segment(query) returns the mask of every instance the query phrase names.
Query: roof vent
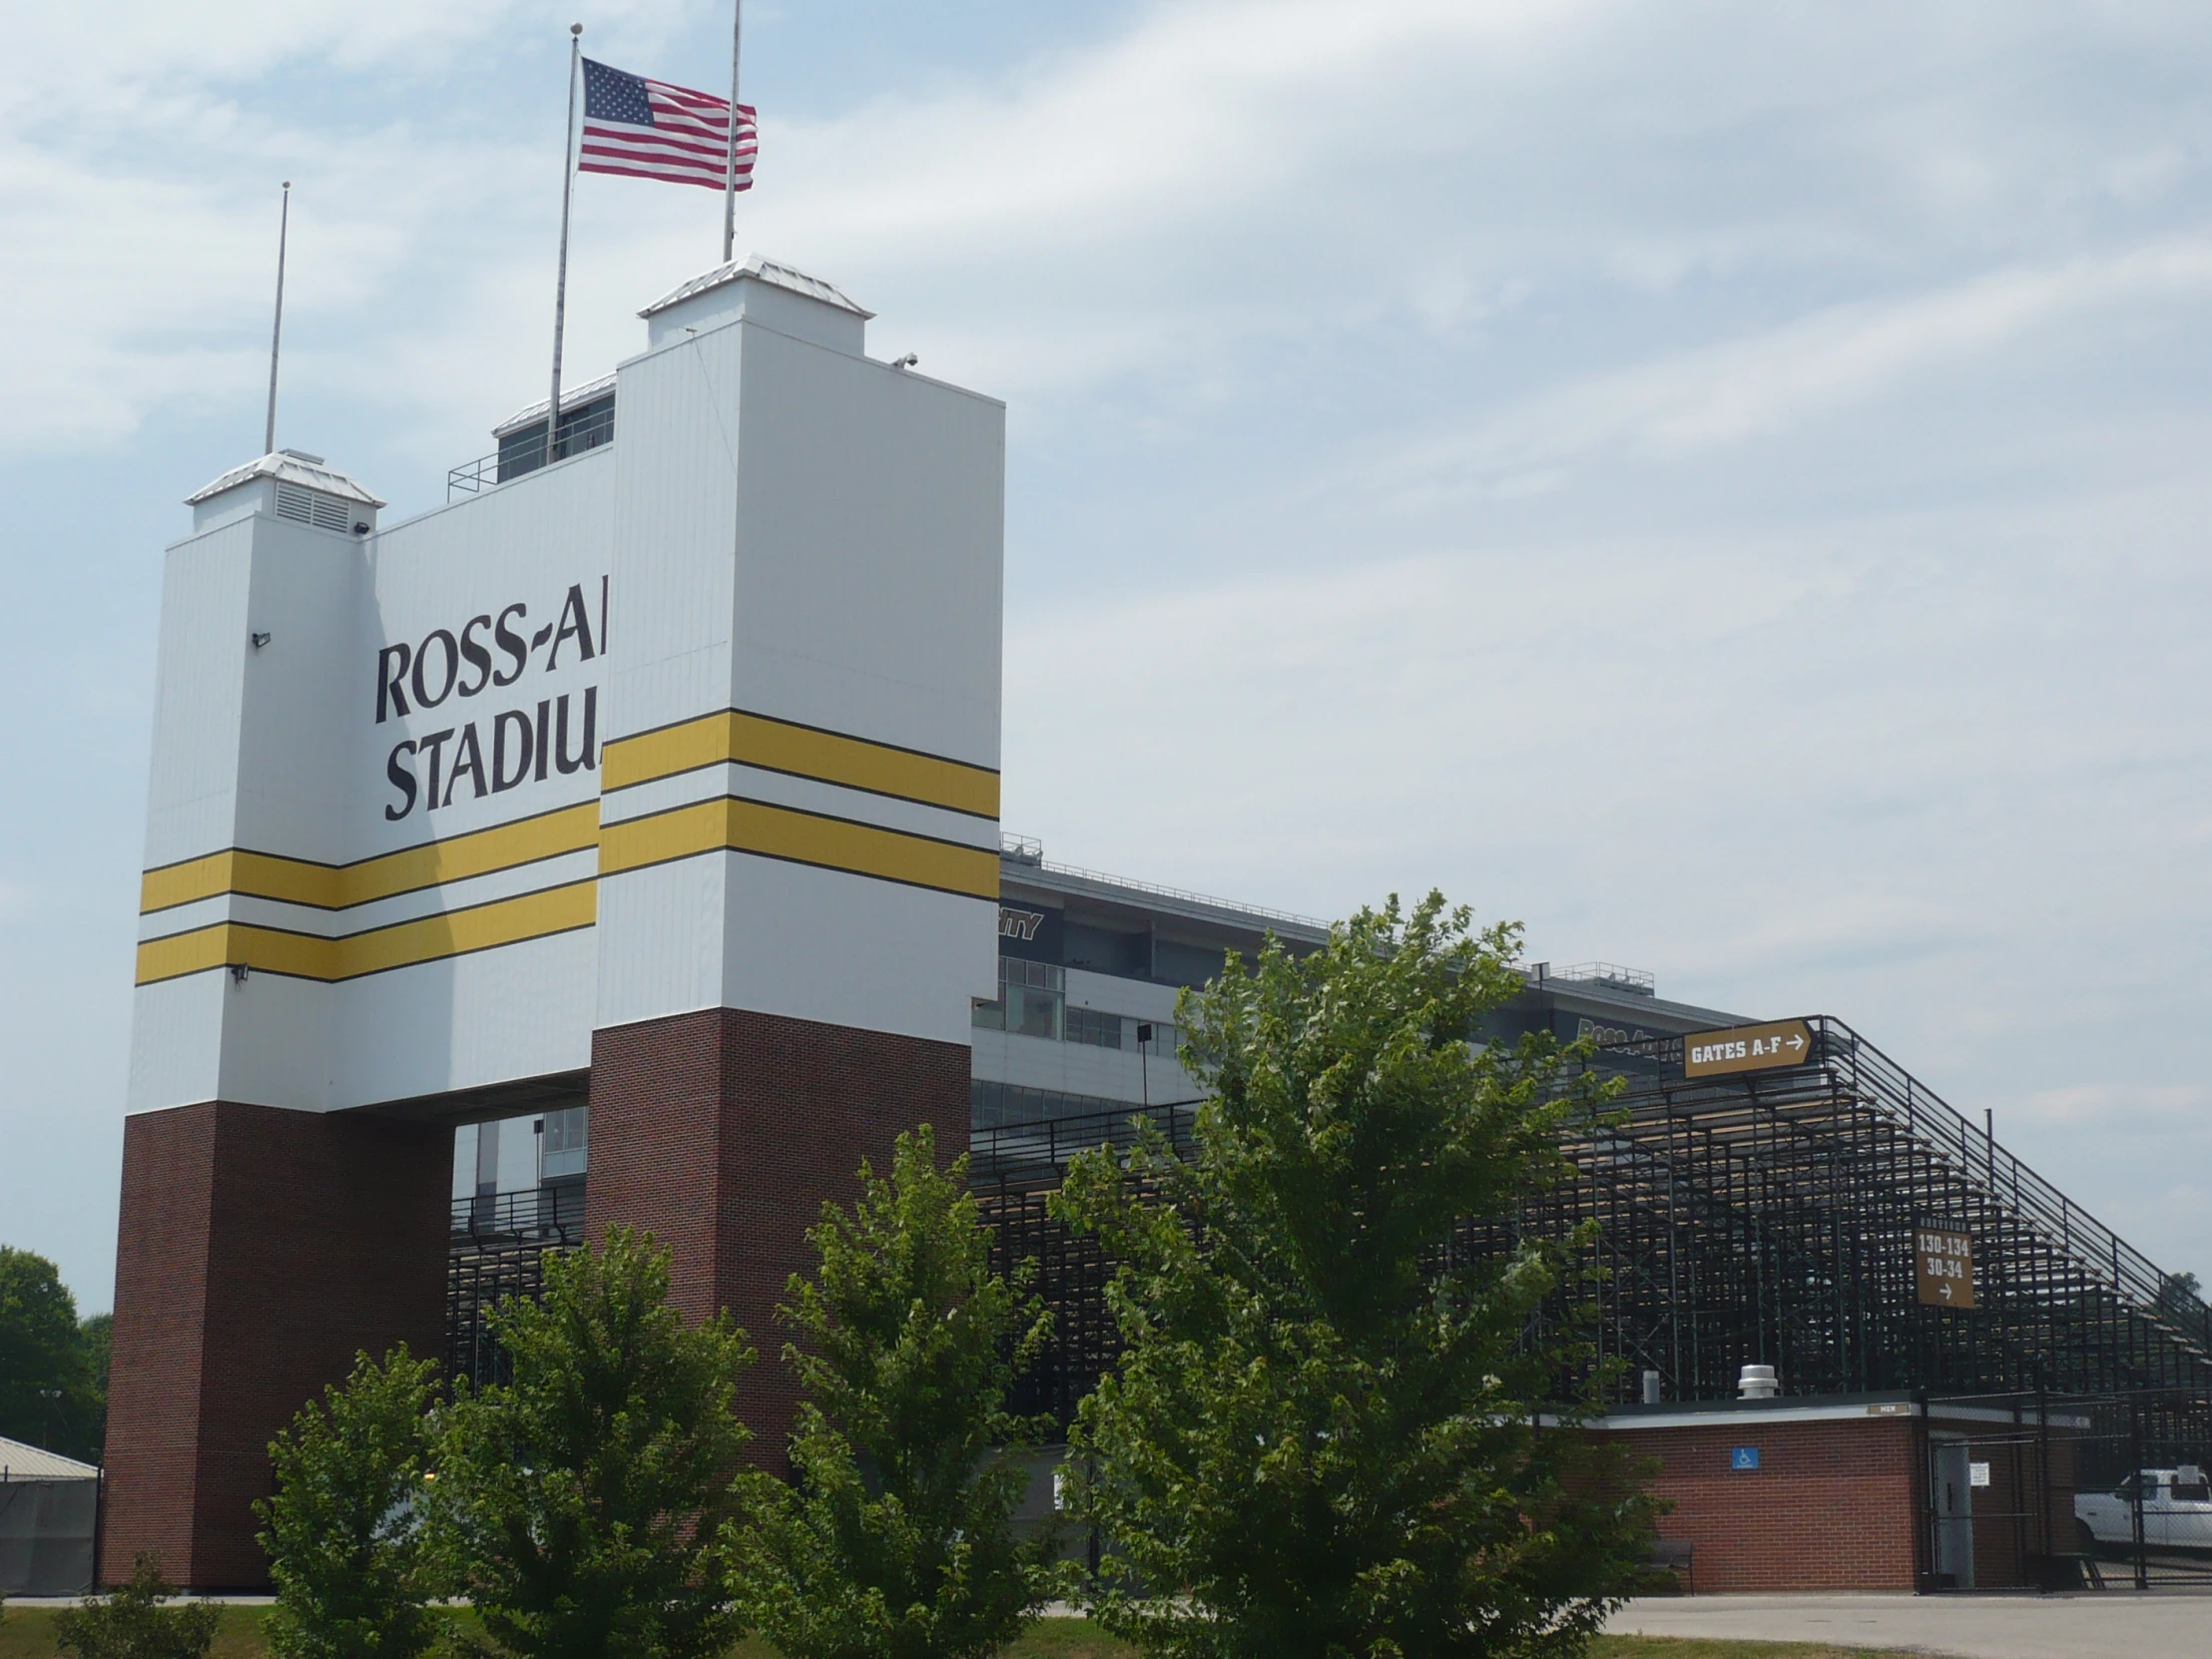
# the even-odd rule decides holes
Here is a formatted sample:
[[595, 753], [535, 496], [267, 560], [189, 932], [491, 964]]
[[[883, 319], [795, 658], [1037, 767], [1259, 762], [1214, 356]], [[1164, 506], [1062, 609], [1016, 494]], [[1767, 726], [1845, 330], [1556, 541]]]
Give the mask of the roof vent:
[[196, 534], [259, 512], [336, 533], [374, 531], [376, 510], [385, 504], [349, 476], [302, 452], [280, 449], [228, 472], [187, 499], [195, 511], [194, 527]]
[[1779, 1395], [1778, 1374], [1774, 1365], [1746, 1364], [1741, 1369], [1739, 1381], [1739, 1394], [1742, 1399], [1772, 1399]]
[[281, 518], [311, 525], [315, 528], [343, 533], [350, 528], [352, 516], [347, 503], [338, 497], [280, 479], [276, 484], [276, 515]]

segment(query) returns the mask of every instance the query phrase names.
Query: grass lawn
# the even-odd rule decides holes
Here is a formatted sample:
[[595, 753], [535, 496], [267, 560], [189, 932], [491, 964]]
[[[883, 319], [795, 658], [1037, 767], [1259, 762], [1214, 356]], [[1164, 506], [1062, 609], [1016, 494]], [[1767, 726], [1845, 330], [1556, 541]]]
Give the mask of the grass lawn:
[[[1623, 1635], [1598, 1637], [1592, 1643], [1589, 1659], [1875, 1659], [1871, 1651], [1813, 1643], [1779, 1643]], [[1014, 1659], [1129, 1659], [1134, 1650], [1106, 1636], [1081, 1619], [1050, 1619], [1042, 1621], [1011, 1652]], [[55, 1659], [54, 1610], [10, 1606], [0, 1618], [0, 1659]], [[267, 1659], [262, 1627], [268, 1610], [263, 1607], [227, 1607], [210, 1659]], [[732, 1659], [773, 1659], [773, 1649], [751, 1640], [741, 1645]]]

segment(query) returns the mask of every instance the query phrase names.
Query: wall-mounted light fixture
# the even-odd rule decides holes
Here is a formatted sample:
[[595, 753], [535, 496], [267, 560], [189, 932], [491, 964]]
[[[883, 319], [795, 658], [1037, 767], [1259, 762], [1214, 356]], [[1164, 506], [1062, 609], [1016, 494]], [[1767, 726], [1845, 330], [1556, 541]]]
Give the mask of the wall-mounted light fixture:
[[250, 640], [253, 647], [258, 650], [267, 646], [273, 637], [269, 631], [252, 631], [250, 635]]
[[243, 986], [247, 983], [250, 973], [250, 965], [243, 963], [234, 963], [229, 965], [229, 971], [236, 985]]

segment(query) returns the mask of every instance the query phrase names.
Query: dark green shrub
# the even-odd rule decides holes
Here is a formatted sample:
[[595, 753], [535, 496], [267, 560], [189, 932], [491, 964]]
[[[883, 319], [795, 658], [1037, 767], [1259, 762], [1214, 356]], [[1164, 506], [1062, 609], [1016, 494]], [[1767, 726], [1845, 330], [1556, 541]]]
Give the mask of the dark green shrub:
[[220, 1616], [219, 1606], [202, 1600], [176, 1601], [177, 1588], [163, 1577], [158, 1557], [148, 1552], [137, 1555], [130, 1581], [58, 1613], [55, 1623], [58, 1650], [81, 1659], [204, 1659], [214, 1640]]

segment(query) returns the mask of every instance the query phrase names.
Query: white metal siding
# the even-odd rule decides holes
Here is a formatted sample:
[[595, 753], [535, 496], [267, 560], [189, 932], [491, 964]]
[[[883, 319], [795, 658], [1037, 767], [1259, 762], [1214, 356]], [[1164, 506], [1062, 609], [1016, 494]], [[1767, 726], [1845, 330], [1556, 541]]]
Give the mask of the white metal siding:
[[741, 445], [743, 505], [740, 539], [735, 700], [743, 706], [996, 769], [999, 764], [1004, 410], [992, 400], [763, 329], [748, 327]]
[[[576, 725], [587, 688], [597, 695], [597, 744], [734, 706], [988, 767], [997, 767], [1003, 409], [999, 404], [747, 321], [704, 330], [621, 366], [616, 442], [375, 534], [351, 537], [351, 505], [292, 483], [253, 497], [261, 510], [173, 547], [166, 576], [147, 845], [149, 868], [239, 847], [335, 866], [598, 800], [599, 767], [477, 797], [466, 784], [433, 813], [421, 800], [402, 818], [384, 769], [395, 744], [451, 728], [440, 770], [450, 776], [461, 729], [473, 721], [488, 761], [493, 718], [568, 694]], [[257, 971], [242, 984], [215, 968], [139, 990], [130, 1104], [140, 1110], [216, 1097], [332, 1110], [587, 1066], [594, 1027], [721, 1004], [965, 1043], [969, 1002], [995, 985], [995, 908], [989, 900], [719, 850], [599, 881], [591, 927], [325, 984]], [[378, 651], [525, 605], [522, 636], [557, 620], [571, 586], [580, 591], [598, 654], [587, 663], [571, 644], [551, 673], [535, 647], [521, 679], [376, 720]], [[596, 876], [596, 852], [575, 851], [333, 911], [252, 894], [216, 895], [141, 920], [143, 938], [229, 921], [333, 937]], [[657, 791], [675, 801], [729, 790], [981, 847], [994, 845], [995, 822], [809, 781], [719, 767]]]

